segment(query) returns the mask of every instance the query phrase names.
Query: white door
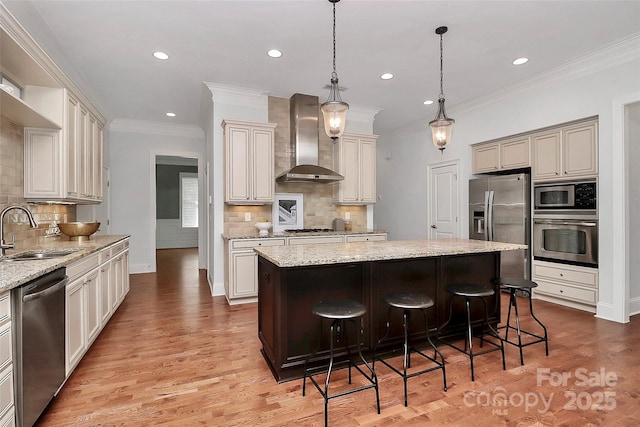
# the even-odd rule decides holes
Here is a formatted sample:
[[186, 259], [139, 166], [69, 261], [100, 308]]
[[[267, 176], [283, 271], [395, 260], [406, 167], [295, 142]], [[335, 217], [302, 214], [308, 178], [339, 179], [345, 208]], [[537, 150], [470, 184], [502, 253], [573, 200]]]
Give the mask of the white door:
[[447, 238], [452, 238], [459, 237], [458, 212], [459, 208], [458, 203], [458, 163], [449, 163], [429, 167], [429, 204], [428, 208], [430, 225], [428, 235], [430, 239]]

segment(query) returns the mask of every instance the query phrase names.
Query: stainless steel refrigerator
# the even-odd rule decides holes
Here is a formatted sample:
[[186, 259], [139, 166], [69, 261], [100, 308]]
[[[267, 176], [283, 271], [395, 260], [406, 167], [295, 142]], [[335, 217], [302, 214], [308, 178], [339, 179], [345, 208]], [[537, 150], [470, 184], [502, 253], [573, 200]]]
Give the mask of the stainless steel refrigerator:
[[528, 250], [501, 252], [501, 276], [531, 278], [531, 231], [530, 182], [528, 174], [520, 174], [493, 176], [469, 180], [469, 238], [474, 239], [524, 244], [528, 246]]

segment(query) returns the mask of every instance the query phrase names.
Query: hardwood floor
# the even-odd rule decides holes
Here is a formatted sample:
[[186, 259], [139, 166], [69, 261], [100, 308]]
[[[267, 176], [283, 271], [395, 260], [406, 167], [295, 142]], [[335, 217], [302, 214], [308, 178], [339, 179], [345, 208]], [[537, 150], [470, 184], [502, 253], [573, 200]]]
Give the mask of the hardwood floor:
[[[197, 271], [197, 254], [195, 250], [159, 250], [157, 259], [158, 273], [132, 275], [130, 293], [40, 420], [38, 426], [284, 426], [288, 425], [323, 426], [323, 399], [308, 382], [307, 396], [301, 397], [301, 381], [276, 384], [260, 353], [260, 345], [257, 335], [257, 304], [229, 306], [224, 297], [210, 297], [204, 271]], [[331, 400], [329, 404], [329, 425], [334, 426], [446, 425], [463, 426], [636, 426], [640, 424], [640, 316], [634, 316], [629, 324], [619, 324], [594, 318], [592, 314], [534, 300], [536, 314], [547, 326], [550, 336], [550, 355], [545, 357], [543, 343], [524, 348], [525, 365], [520, 367], [518, 351], [514, 346], [505, 346], [507, 370], [502, 372], [499, 351], [476, 358], [476, 382], [470, 382], [469, 360], [451, 348], [440, 346], [446, 360], [448, 391], [443, 391], [440, 370], [409, 380], [409, 407], [403, 407], [402, 379], [381, 364], [376, 365], [380, 383], [381, 415], [376, 414], [374, 392], [369, 390]], [[528, 318], [522, 326], [534, 328]], [[340, 380], [341, 371], [332, 378]]]

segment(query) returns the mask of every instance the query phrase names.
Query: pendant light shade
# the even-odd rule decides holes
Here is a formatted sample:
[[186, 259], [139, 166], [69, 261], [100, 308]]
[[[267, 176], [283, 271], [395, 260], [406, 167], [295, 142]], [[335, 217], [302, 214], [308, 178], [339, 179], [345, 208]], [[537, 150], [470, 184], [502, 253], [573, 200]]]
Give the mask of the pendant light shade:
[[333, 4], [333, 70], [331, 78], [331, 87], [329, 97], [327, 101], [321, 105], [321, 110], [323, 114], [325, 131], [328, 136], [335, 140], [343, 134], [345, 126], [347, 112], [349, 109], [349, 105], [341, 99], [339, 91], [338, 80], [336, 69], [336, 23], [335, 4], [341, 0], [327, 0]]
[[442, 35], [447, 32], [448, 28], [445, 26], [436, 28], [435, 33], [440, 36], [440, 93], [438, 101], [438, 109], [435, 119], [429, 122], [432, 132], [432, 139], [434, 146], [443, 152], [446, 147], [451, 140], [453, 127], [455, 120], [447, 117], [445, 109], [445, 99], [443, 91], [443, 48]]

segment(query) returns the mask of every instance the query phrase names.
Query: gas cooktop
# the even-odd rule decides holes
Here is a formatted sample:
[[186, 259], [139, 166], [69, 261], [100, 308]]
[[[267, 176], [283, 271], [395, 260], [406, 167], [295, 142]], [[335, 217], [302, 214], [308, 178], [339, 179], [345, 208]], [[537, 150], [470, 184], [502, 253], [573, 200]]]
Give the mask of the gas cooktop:
[[285, 229], [284, 231], [288, 233], [302, 233], [321, 232], [330, 232], [334, 231], [333, 229], [325, 228], [311, 228], [307, 229]]

